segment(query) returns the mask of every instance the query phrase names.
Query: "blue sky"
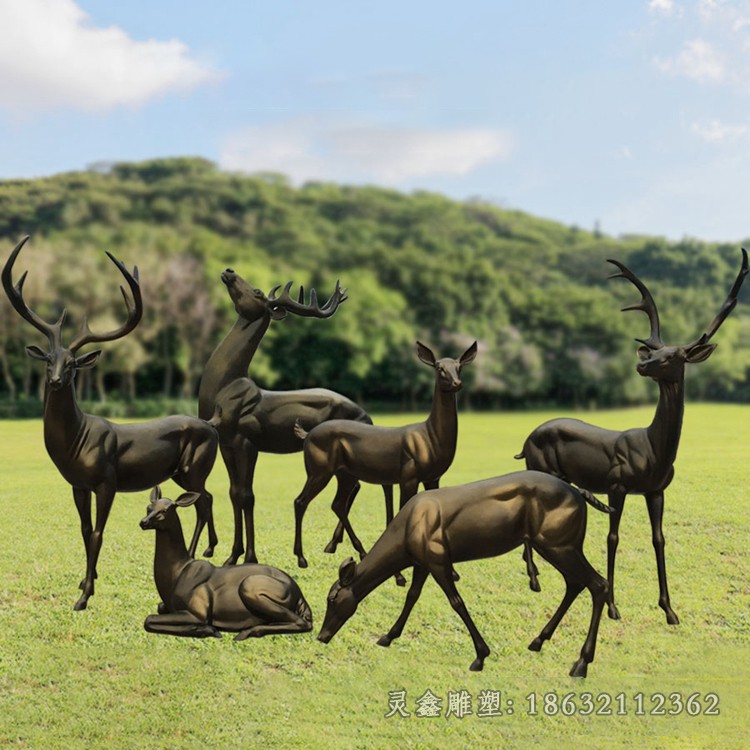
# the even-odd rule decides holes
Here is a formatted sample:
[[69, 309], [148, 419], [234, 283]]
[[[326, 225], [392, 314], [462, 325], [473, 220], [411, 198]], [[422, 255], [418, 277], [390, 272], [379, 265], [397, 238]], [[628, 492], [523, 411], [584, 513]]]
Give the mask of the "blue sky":
[[592, 0], [484, 0], [357, 3], [340, 1], [170, 0], [0, 0], [0, 178], [32, 177], [85, 168], [92, 163], [182, 155], [202, 155], [228, 170], [285, 172], [296, 185], [310, 179], [436, 191], [461, 199], [477, 197], [585, 228], [599, 227], [609, 234], [640, 233], [736, 242], [750, 237], [747, 176], [750, 153], [750, 0], [624, 0], [615, 4]]

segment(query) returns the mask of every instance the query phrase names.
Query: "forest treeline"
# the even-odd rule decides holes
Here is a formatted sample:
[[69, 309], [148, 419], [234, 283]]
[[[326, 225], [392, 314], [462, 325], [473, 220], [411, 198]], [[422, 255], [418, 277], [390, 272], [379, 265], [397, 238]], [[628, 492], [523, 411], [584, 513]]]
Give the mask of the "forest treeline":
[[[234, 321], [235, 313], [219, 275], [228, 265], [265, 292], [292, 279], [326, 298], [339, 278], [350, 296], [333, 318], [324, 321], [292, 317], [273, 323], [250, 368], [259, 384], [277, 389], [328, 386], [372, 407], [411, 408], [430, 398], [433, 376], [416, 358], [414, 340], [426, 342], [439, 354], [455, 356], [476, 338], [480, 354], [467, 376], [464, 400], [475, 407], [608, 406], [655, 400], [655, 386], [637, 375], [634, 337], [648, 336], [648, 320], [642, 312], [618, 312], [639, 299], [635, 287], [621, 279], [607, 281], [612, 257], [624, 262], [649, 285], [659, 308], [665, 341], [683, 344], [698, 337], [717, 312], [740, 267], [740, 244], [712, 244], [687, 239], [677, 242], [646, 236], [612, 237], [475, 200], [458, 202], [437, 194], [311, 182], [295, 189], [283, 176], [230, 174], [197, 157], [95, 165], [88, 170], [39, 179], [0, 181], [0, 235], [3, 263], [21, 236], [32, 235], [18, 260], [14, 278], [29, 268], [23, 295], [32, 308], [50, 321], [69, 310], [63, 341], [73, 335], [85, 314], [100, 331], [118, 325], [126, 312], [118, 288], [123, 279], [102, 251], [108, 250], [130, 267], [139, 266], [145, 309], [141, 325], [123, 340], [103, 345], [104, 354], [95, 370], [79, 373], [80, 396], [99, 404], [136, 403], [151, 399], [194, 399], [204, 363]], [[688, 393], [693, 398], [746, 401], [750, 396], [750, 306], [743, 288], [738, 307], [717, 336], [718, 352], [706, 363], [688, 370]], [[47, 344], [12, 308], [3, 294], [0, 303], [0, 397], [11, 414], [37, 409], [44, 379], [41, 365], [25, 356], [26, 344]]]

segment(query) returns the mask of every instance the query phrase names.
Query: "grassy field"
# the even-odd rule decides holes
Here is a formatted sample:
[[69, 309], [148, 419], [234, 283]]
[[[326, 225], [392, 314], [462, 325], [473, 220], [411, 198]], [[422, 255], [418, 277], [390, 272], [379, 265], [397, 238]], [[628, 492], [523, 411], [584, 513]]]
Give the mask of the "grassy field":
[[[147, 634], [141, 626], [145, 616], [156, 611], [157, 596], [152, 577], [154, 535], [139, 529], [148, 494], [117, 496], [106, 530], [96, 593], [83, 613], [71, 610], [84, 572], [84, 554], [71, 493], [44, 452], [41, 422], [0, 422], [3, 552], [0, 562], [0, 746], [26, 748], [104, 747], [121, 748], [474, 748], [558, 747], [745, 748], [750, 727], [750, 500], [747, 496], [750, 407], [688, 404], [674, 482], [666, 494], [665, 526], [667, 565], [673, 606], [682, 624], [670, 628], [657, 604], [658, 588], [647, 512], [641, 497], [628, 498], [621, 527], [617, 584], [621, 621], [602, 620], [596, 658], [585, 681], [567, 676], [582, 644], [590, 615], [590, 597], [582, 594], [541, 654], [526, 649], [558, 604], [563, 588], [561, 576], [540, 562], [542, 593], [530, 592], [519, 550], [503, 557], [460, 565], [459, 592], [493, 652], [480, 674], [467, 671], [475, 653], [468, 633], [434, 582], [429, 581], [402, 638], [385, 650], [375, 644], [399, 613], [405, 592], [389, 581], [372, 593], [328, 646], [316, 641], [328, 591], [341, 561], [352, 552], [346, 544], [333, 556], [321, 552], [334, 527], [331, 486], [310, 506], [304, 526], [309, 569], [298, 570], [293, 553], [293, 500], [305, 480], [300, 456], [261, 456], [256, 479], [257, 550], [262, 561], [285, 569], [297, 578], [315, 615], [314, 633], [244, 641], [183, 639]], [[512, 457], [529, 431], [552, 414], [461, 414], [458, 456], [443, 485], [462, 483], [523, 468]], [[351, 522], [369, 547], [384, 524], [381, 490], [365, 486], [354, 507]], [[227, 476], [220, 460], [211, 479], [220, 542], [216, 558], [225, 559], [232, 535]], [[590, 510], [586, 552], [596, 569], [605, 572], [606, 516]], [[652, 409], [588, 413], [584, 418], [615, 429], [648, 424]], [[443, 700], [440, 718], [417, 718], [415, 702], [428, 691]], [[499, 691], [503, 716], [478, 716], [483, 691]], [[463, 691], [472, 697], [472, 715], [445, 717], [450, 702]], [[408, 717], [387, 717], [395, 691], [405, 691]], [[705, 715], [713, 707], [706, 694], [717, 694], [719, 715]], [[386, 425], [405, 422], [401, 416], [378, 419]], [[192, 528], [194, 513], [188, 509], [181, 517]]]

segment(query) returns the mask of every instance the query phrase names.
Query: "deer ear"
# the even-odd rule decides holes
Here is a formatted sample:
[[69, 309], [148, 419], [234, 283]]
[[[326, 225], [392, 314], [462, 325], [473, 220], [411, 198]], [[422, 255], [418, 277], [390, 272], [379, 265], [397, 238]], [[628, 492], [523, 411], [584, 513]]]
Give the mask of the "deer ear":
[[75, 358], [75, 365], [76, 369], [87, 369], [96, 365], [101, 355], [101, 350], [96, 350]]
[[31, 345], [26, 347], [26, 353], [30, 358], [44, 361], [48, 361], [49, 358], [47, 353], [39, 347], [35, 345]]
[[432, 351], [427, 346], [423, 344], [419, 341], [416, 342], [417, 350], [417, 354], [419, 359], [424, 363], [430, 366], [434, 367], [436, 363], [435, 357]]
[[181, 495], [174, 501], [174, 505], [181, 507], [187, 507], [194, 504], [201, 496], [201, 493], [193, 492], [186, 492]]
[[161, 489], [159, 485], [155, 485], [150, 494], [150, 501], [154, 501], [160, 499], [162, 496]]
[[646, 360], [650, 358], [651, 354], [651, 350], [646, 346], [639, 346], [637, 349], [637, 354], [640, 360]]
[[477, 354], [478, 346], [476, 340], [461, 356], [459, 360], [459, 365], [462, 367], [467, 364], [471, 363], [475, 358]]
[[353, 581], [356, 569], [356, 564], [353, 558], [349, 557], [339, 566], [339, 583], [344, 587], [349, 586]]
[[692, 347], [686, 352], [687, 356], [686, 361], [689, 363], [697, 363], [705, 361], [713, 352], [716, 348], [717, 344], [697, 344]]

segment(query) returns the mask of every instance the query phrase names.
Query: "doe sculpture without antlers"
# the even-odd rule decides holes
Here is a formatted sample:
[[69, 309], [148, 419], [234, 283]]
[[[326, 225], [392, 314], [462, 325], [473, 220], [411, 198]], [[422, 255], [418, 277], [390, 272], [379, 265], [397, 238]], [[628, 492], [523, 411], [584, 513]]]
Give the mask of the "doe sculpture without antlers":
[[[435, 382], [432, 409], [426, 421], [401, 427], [384, 427], [342, 420], [333, 420], [322, 423], [307, 433], [297, 425], [296, 432], [304, 440], [303, 451], [307, 477], [304, 487], [295, 501], [295, 534], [294, 551], [300, 567], [307, 567], [302, 544], [302, 523], [307, 506], [327, 485], [334, 475], [337, 479], [337, 491], [331, 507], [341, 522], [325, 551], [334, 552], [346, 529], [356, 550], [364, 557], [364, 547], [354, 533], [348, 519], [349, 512], [360, 487], [358, 480], [389, 486], [399, 484], [401, 508], [416, 494], [420, 481], [427, 490], [437, 488], [441, 477], [449, 468], [455, 455], [458, 429], [456, 394], [462, 387], [461, 369], [476, 358], [477, 342], [473, 343], [458, 359], [446, 358], [436, 359], [431, 349], [417, 341], [417, 353], [420, 360], [435, 370]], [[403, 586], [403, 577], [396, 578]]]
[[588, 632], [579, 657], [569, 673], [573, 677], [586, 677], [588, 665], [594, 658], [598, 627], [607, 595], [607, 581], [590, 566], [583, 552], [588, 503], [598, 510], [608, 512], [608, 508], [584, 490], [579, 490], [552, 475], [530, 471], [523, 471], [463, 485], [424, 491], [413, 497], [392, 521], [361, 563], [356, 564], [351, 557], [340, 566], [338, 579], [330, 589], [324, 621], [318, 639], [327, 644], [356, 610], [360, 601], [396, 571], [414, 565], [413, 576], [402, 612], [388, 633], [380, 638], [378, 645], [387, 646], [400, 636], [428, 576], [432, 575], [468, 629], [474, 644], [476, 657], [470, 667], [472, 671], [480, 671], [490, 650], [473, 621], [457, 589], [452, 572], [454, 563], [497, 556], [513, 550], [526, 541], [561, 572], [565, 580], [565, 594], [558, 608], [528, 649], [539, 651], [545, 641], [550, 639], [566, 611], [585, 587], [592, 595], [592, 613]]
[[[80, 585], [82, 592], [74, 608], [82, 611], [93, 593], [104, 529], [116, 492], [142, 491], [170, 478], [184, 489], [198, 493], [197, 520], [189, 554], [194, 555], [202, 529], [209, 524], [209, 546], [205, 553], [210, 555], [217, 541], [212, 514], [212, 497], [204, 485], [214, 463], [218, 446], [218, 437], [214, 428], [195, 416], [173, 416], [137, 424], [114, 424], [102, 418], [83, 413], [76, 400], [75, 379], [76, 370], [93, 367], [100, 357], [100, 350], [77, 356], [77, 351], [85, 345], [116, 340], [130, 333], [140, 321], [143, 307], [137, 269], [131, 274], [113, 255], [107, 254], [124, 277], [132, 295], [132, 301], [121, 286], [128, 313], [126, 322], [119, 328], [103, 334], [92, 333], [85, 318], [80, 330], [66, 348], [61, 341], [65, 310], [54, 325], [44, 321], [25, 304], [22, 293], [26, 272], [13, 286], [11, 269], [28, 236], [16, 245], [2, 271], [2, 283], [12, 305], [22, 318], [47, 337], [49, 346], [47, 351], [35, 346], [26, 347], [29, 356], [47, 364], [44, 403], [44, 440], [48, 454], [63, 477], [72, 487], [75, 504], [79, 515], [86, 556], [86, 574]], [[92, 491], [96, 498], [96, 522], [92, 525], [91, 500]]]
[[[659, 587], [659, 605], [666, 614], [667, 624], [679, 624], [679, 619], [671, 606], [667, 582], [662, 525], [664, 494], [674, 475], [673, 465], [678, 449], [684, 410], [684, 381], [686, 364], [704, 362], [717, 347], [710, 340], [736, 305], [738, 292], [748, 272], [748, 256], [743, 248], [741, 268], [725, 302], [705, 332], [696, 340], [685, 345], [666, 345], [661, 338], [659, 316], [655, 302], [646, 285], [619, 261], [610, 260], [620, 271], [609, 278], [624, 278], [631, 282], [641, 294], [641, 301], [622, 309], [646, 312], [650, 322], [650, 333], [648, 339], [639, 339], [637, 372], [656, 381], [659, 387], [659, 399], [651, 426], [621, 431], [608, 430], [574, 419], [564, 418], [551, 420], [536, 428], [528, 437], [518, 458], [525, 459], [527, 468], [547, 472], [593, 492], [606, 492], [613, 510], [607, 543], [607, 572], [609, 587], [608, 612], [610, 618], [619, 619], [620, 615], [614, 601], [614, 581], [615, 559], [619, 538], [619, 527], [625, 499], [628, 494], [644, 494], [649, 515], [656, 558]], [[531, 549], [527, 545], [524, 554], [532, 590], [539, 590]]]
[[[235, 564], [245, 550], [245, 562], [257, 562], [254, 537], [254, 474], [259, 452], [286, 454], [301, 451], [303, 442], [294, 434], [295, 421], [299, 421], [307, 430], [328, 419], [344, 419], [371, 424], [372, 420], [365, 410], [344, 396], [330, 390], [319, 388], [285, 391], [265, 391], [246, 375], [254, 355], [272, 320], [282, 320], [289, 313], [302, 317], [330, 318], [346, 298], [346, 292], [337, 285], [328, 301], [319, 306], [315, 289], [311, 290], [309, 304], [304, 304], [304, 289], [300, 289], [297, 301], [288, 294], [293, 282], [288, 283], [277, 297], [278, 286], [267, 296], [229, 268], [220, 275], [238, 314], [237, 321], [210, 357], [204, 369], [199, 389], [199, 416], [214, 423], [219, 431], [220, 449], [230, 478], [230, 496], [234, 513], [234, 541], [227, 564]], [[392, 516], [392, 496], [390, 488], [385, 488], [387, 516]], [[246, 549], [243, 545], [243, 516], [246, 536]]]
[[295, 581], [284, 572], [271, 566], [252, 564], [218, 567], [205, 560], [194, 560], [186, 548], [177, 509], [195, 503], [199, 496], [195, 493], [184, 493], [174, 501], [163, 497], [158, 486], [153, 489], [145, 516], [139, 524], [143, 530], [153, 529], [156, 533], [154, 565], [154, 579], [161, 601], [158, 613], [145, 618], [144, 627], [149, 632], [187, 637], [221, 637], [220, 631], [236, 632], [235, 640], [274, 634], [309, 632], [312, 628], [312, 616], [310, 608]]

